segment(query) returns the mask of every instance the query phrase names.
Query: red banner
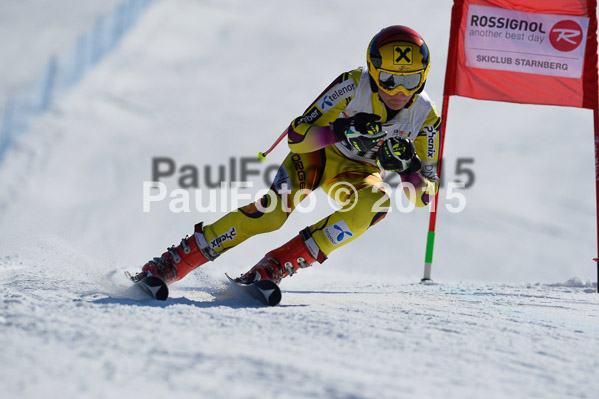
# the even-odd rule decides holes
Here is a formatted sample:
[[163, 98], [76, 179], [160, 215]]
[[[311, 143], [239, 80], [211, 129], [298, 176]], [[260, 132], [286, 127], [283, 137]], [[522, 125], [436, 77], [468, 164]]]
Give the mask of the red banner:
[[457, 95], [479, 99], [523, 103], [569, 106], [596, 109], [599, 101], [597, 43], [597, 0], [455, 0], [453, 5], [448, 61], [446, 72], [444, 96]]

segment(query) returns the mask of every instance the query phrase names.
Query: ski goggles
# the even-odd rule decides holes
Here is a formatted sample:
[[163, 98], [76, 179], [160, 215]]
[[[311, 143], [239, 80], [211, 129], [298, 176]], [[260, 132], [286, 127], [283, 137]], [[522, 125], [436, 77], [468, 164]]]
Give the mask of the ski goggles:
[[411, 91], [416, 89], [420, 86], [421, 82], [422, 76], [421, 72], [414, 73], [410, 74], [401, 74], [403, 75], [389, 73], [384, 71], [379, 71], [379, 86], [384, 90], [388, 91], [392, 91], [402, 85], [406, 90]]

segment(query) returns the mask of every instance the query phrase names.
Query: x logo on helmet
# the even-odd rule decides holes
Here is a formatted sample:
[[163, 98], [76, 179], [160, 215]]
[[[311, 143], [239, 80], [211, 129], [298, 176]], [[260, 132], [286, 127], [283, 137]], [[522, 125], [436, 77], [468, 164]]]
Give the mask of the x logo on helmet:
[[409, 56], [412, 50], [411, 46], [394, 46], [394, 51], [397, 56], [394, 61], [394, 64], [399, 64], [403, 65], [408, 64], [412, 64], [412, 60], [411, 60], [410, 56]]

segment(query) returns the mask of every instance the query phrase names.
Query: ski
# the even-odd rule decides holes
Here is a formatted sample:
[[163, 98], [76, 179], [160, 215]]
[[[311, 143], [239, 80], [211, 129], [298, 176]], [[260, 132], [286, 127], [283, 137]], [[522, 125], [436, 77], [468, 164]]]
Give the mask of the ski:
[[167, 284], [161, 279], [157, 277], [153, 276], [147, 276], [140, 279], [135, 278], [138, 276], [133, 276], [127, 271], [125, 271], [125, 275], [138, 287], [144, 292], [154, 299], [164, 301], [168, 298], [169, 292]]
[[268, 306], [275, 306], [280, 303], [282, 296], [281, 290], [275, 282], [270, 280], [261, 280], [248, 284], [244, 284], [235, 280], [227, 273], [225, 273], [228, 279], [233, 286], [239, 289]]

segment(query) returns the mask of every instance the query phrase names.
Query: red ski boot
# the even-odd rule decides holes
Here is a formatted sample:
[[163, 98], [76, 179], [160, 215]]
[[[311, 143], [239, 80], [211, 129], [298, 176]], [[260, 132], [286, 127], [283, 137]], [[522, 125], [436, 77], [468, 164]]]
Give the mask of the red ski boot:
[[220, 255], [210, 248], [202, 230], [202, 223], [196, 224], [194, 233], [192, 237], [186, 236], [177, 247], [172, 246], [158, 258], [154, 258], [145, 264], [142, 268], [142, 272], [135, 276], [135, 280], [140, 280], [148, 275], [152, 275], [160, 278], [168, 284], [170, 284], [181, 279], [193, 270], [205, 263], [213, 260]]
[[327, 257], [322, 253], [312, 237], [308, 227], [300, 232], [300, 234], [284, 245], [267, 253], [252, 269], [237, 279], [237, 281], [247, 284], [263, 279], [271, 280], [279, 284], [282, 278], [293, 275], [301, 268], [305, 268], [310, 266], [317, 261], [322, 264]]

